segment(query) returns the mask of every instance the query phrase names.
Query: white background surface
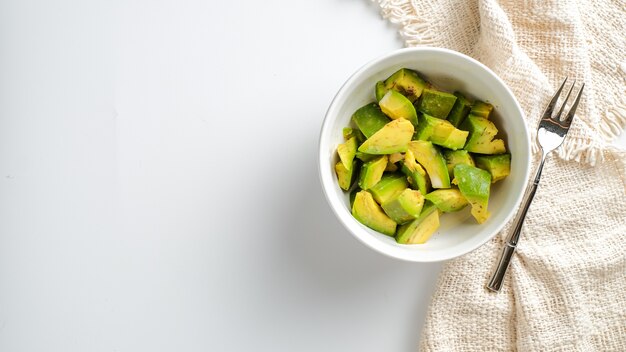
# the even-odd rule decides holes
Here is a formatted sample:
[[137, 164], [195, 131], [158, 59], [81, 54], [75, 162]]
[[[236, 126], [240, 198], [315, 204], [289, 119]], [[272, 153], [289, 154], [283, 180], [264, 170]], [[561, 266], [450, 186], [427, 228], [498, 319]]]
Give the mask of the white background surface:
[[381, 19], [376, 8], [365, 0], [207, 2], [203, 1], [19, 1], [0, 2], [0, 351], [412, 351], [417, 345], [425, 311], [440, 266], [404, 263], [381, 256], [353, 239], [334, 217], [322, 195], [315, 160], [318, 134], [326, 109], [341, 84], [362, 64], [402, 45], [394, 29]]
[[24, 0], [0, 2], [0, 351], [412, 351], [416, 347], [429, 300], [441, 265], [404, 263], [383, 257], [354, 240], [335, 219], [321, 193], [315, 162], [318, 132], [326, 109], [342, 82], [363, 63], [402, 45], [394, 28], [379, 18], [377, 9], [364, 0], [206, 2], [202, 1], [50, 1]]

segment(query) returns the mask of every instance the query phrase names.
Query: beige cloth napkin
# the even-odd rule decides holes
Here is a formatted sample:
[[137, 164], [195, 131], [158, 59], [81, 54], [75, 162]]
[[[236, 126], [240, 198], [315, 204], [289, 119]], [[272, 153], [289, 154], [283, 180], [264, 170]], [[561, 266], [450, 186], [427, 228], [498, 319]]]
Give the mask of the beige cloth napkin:
[[564, 76], [586, 82], [585, 92], [566, 142], [548, 159], [537, 195], [528, 213], [517, 253], [513, 259], [502, 291], [495, 295], [484, 288], [494, 268], [510, 223], [499, 236], [474, 252], [446, 264], [433, 297], [422, 335], [420, 349], [427, 351], [626, 351], [626, 152], [609, 145], [626, 125], [626, 5], [623, 1], [595, 0], [522, 1], [516, 0], [383, 0], [378, 2], [384, 17], [399, 25], [407, 46], [427, 45], [449, 48], [469, 55], [486, 64], [508, 84], [524, 109], [533, 142], [539, 118], [547, 101]]

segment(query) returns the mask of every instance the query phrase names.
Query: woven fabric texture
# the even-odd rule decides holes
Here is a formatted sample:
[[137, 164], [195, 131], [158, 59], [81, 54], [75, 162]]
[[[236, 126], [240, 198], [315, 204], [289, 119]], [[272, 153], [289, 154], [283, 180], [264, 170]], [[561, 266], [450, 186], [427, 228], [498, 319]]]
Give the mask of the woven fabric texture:
[[512, 261], [502, 291], [497, 294], [487, 291], [485, 286], [494, 268], [510, 224], [493, 240], [470, 254], [446, 263], [431, 302], [419, 348], [426, 351], [626, 351], [626, 223], [626, 152], [611, 146], [611, 141], [625, 128], [626, 120], [626, 7], [623, 1], [594, 0], [590, 1], [445, 0], [395, 1], [378, 1], [383, 17], [398, 25], [407, 46], [437, 46], [456, 50], [480, 60], [502, 78], [513, 91], [525, 112], [532, 140], [545, 105], [564, 76], [585, 82], [585, 92], [569, 134], [562, 146], [549, 157], [536, 197], [527, 215], [517, 252]]

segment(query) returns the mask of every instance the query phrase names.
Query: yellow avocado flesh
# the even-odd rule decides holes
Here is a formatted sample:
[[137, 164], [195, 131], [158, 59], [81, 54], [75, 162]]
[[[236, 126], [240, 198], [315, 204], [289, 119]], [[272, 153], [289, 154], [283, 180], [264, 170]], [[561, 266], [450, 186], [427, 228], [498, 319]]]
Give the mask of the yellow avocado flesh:
[[388, 154], [392, 154], [406, 151], [408, 142], [410, 141], [413, 135], [414, 129], [413, 125], [407, 120], [401, 117], [400, 119], [394, 120], [388, 123], [365, 141], [358, 149], [358, 151], [369, 154], [377, 155]]
[[431, 184], [433, 188], [450, 188], [450, 181], [446, 163], [438, 149], [430, 142], [417, 140], [419, 141], [409, 141], [408, 148], [414, 155], [417, 162], [423, 166], [430, 178]]
[[418, 124], [417, 113], [412, 103], [403, 95], [394, 90], [389, 90], [378, 103], [383, 113], [393, 120], [403, 118], [411, 122], [415, 127]]
[[396, 242], [403, 244], [423, 244], [434, 234], [439, 227], [439, 213], [436, 207], [431, 203], [424, 206], [422, 212], [418, 218], [399, 227], [396, 236]]
[[416, 162], [415, 157], [411, 150], [407, 150], [403, 163], [401, 171], [407, 176], [409, 183], [413, 188], [418, 190], [424, 195], [428, 193], [431, 188], [430, 179], [427, 174], [423, 167]]
[[426, 195], [425, 199], [430, 201], [437, 206], [438, 209], [443, 212], [454, 212], [462, 209], [469, 204], [468, 202], [458, 189], [452, 188], [448, 189], [439, 189], [432, 192]]
[[401, 174], [386, 174], [382, 176], [381, 180], [371, 187], [370, 186], [369, 191], [373, 196], [373, 197], [379, 204], [383, 204], [403, 191], [408, 187], [408, 184], [405, 176]]
[[364, 225], [374, 230], [389, 236], [394, 236], [397, 224], [385, 214], [381, 207], [377, 204], [370, 193], [366, 191], [361, 191], [356, 194], [352, 208], [352, 215], [360, 222]]
[[457, 151], [449, 150], [443, 150], [442, 154], [446, 162], [449, 174], [451, 181], [454, 177], [454, 173], [453, 170], [456, 165], [462, 163], [470, 165], [475, 166], [474, 160], [470, 154], [465, 150], [455, 150]]
[[477, 101], [473, 102], [475, 103], [471, 106], [470, 114], [488, 119], [489, 115], [493, 109], [493, 105], [490, 104], [482, 101]]
[[487, 154], [500, 154], [506, 151], [503, 140], [494, 138], [498, 131], [494, 124], [485, 118], [473, 115], [469, 115], [465, 120], [462, 125], [463, 130], [469, 131], [469, 136], [465, 145], [464, 149], [472, 153]]
[[416, 130], [415, 139], [430, 141], [433, 143], [449, 149], [456, 150], [464, 147], [469, 132], [457, 129], [448, 121], [433, 117], [427, 114], [423, 114], [420, 122]]
[[355, 178], [355, 170], [357, 163], [356, 161], [353, 161], [350, 169], [345, 168], [342, 162], [340, 160], [335, 166], [335, 170], [340, 188], [346, 191], [350, 188]]
[[419, 191], [407, 188], [393, 198], [381, 205], [387, 215], [398, 224], [402, 224], [412, 220], [418, 217], [422, 209], [424, 201], [424, 198]]
[[492, 178], [492, 183], [496, 182], [507, 177], [510, 173], [510, 169], [511, 155], [508, 153], [504, 154], [492, 155], [476, 155], [476, 166], [482, 169], [487, 171], [491, 174]]
[[455, 178], [455, 182], [458, 186], [461, 193], [471, 205], [471, 213], [478, 223], [482, 224], [489, 218], [490, 214], [488, 210], [488, 202], [490, 194], [491, 176], [489, 172], [466, 164], [457, 164], [454, 170]]
[[352, 161], [353, 161], [356, 154], [357, 148], [357, 137], [352, 137], [345, 142], [341, 144], [337, 147], [337, 151], [341, 161], [346, 169], [351, 170], [352, 165]]
[[[423, 79], [422, 79], [416, 71], [406, 68], [402, 68], [394, 73], [384, 81], [384, 87], [386, 90], [391, 89], [393, 89], [401, 93], [409, 99], [413, 103], [421, 96], [423, 89], [430, 85]], [[387, 93], [385, 91], [381, 94]]]
[[373, 186], [380, 181], [386, 168], [388, 161], [387, 155], [383, 155], [365, 163], [363, 165], [360, 172], [359, 179], [359, 187], [364, 190], [366, 190]]

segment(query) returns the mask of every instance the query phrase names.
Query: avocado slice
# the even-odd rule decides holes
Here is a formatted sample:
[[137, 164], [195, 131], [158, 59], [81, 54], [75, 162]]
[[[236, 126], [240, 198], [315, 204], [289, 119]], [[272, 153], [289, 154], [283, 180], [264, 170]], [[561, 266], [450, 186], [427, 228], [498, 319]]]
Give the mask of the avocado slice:
[[414, 154], [416, 161], [424, 167], [430, 179], [433, 188], [450, 188], [450, 179], [445, 161], [438, 148], [428, 141], [418, 141], [410, 141], [407, 148]]
[[360, 144], [366, 140], [365, 136], [364, 136], [360, 130], [351, 128], [352, 127], [344, 127], [342, 131], [343, 136], [345, 141], [347, 141], [351, 138], [356, 136], [357, 143]]
[[411, 140], [414, 132], [414, 127], [409, 121], [403, 118], [399, 118], [388, 123], [386, 125], [371, 136], [358, 148], [358, 151], [370, 154], [380, 155], [381, 154], [391, 154], [406, 151], [408, 142]]
[[447, 119], [454, 127], [458, 127], [468, 115], [471, 109], [472, 104], [462, 93], [458, 92], [453, 93], [457, 98], [457, 99], [453, 107], [447, 117]]
[[426, 114], [421, 113], [420, 121], [417, 126], [414, 133], [413, 140], [421, 140], [428, 141], [433, 134], [436, 123], [433, 123], [432, 119], [439, 120]]
[[467, 164], [473, 166], [475, 165], [474, 161], [472, 157], [468, 151], [464, 150], [443, 150], [442, 153], [447, 165], [448, 170], [450, 178], [453, 179], [454, 177], [454, 166], [461, 163]]
[[383, 81], [378, 81], [375, 86], [375, 93], [376, 101], [378, 102], [381, 100], [388, 90], [385, 85]]
[[360, 108], [353, 114], [352, 119], [356, 125], [366, 138], [370, 137], [388, 123], [390, 120], [381, 110], [378, 104], [374, 103], [370, 103]]
[[394, 236], [397, 224], [385, 214], [381, 207], [377, 204], [370, 193], [366, 191], [360, 191], [355, 196], [354, 202], [352, 206], [352, 215], [360, 222], [364, 225], [374, 230], [389, 236]]
[[448, 189], [439, 189], [432, 192], [424, 196], [425, 199], [431, 201], [440, 211], [445, 212], [453, 212], [458, 211], [462, 209], [469, 204], [468, 202], [458, 189], [454, 188]]
[[404, 95], [413, 103], [421, 96], [423, 89], [429, 86], [427, 82], [419, 76], [418, 72], [407, 68], [401, 68], [384, 81], [386, 90], [393, 89]]
[[350, 170], [352, 166], [352, 162], [355, 157], [357, 149], [357, 141], [356, 137], [352, 137], [347, 141], [341, 144], [337, 148], [337, 152], [339, 156], [341, 161], [346, 169]]
[[488, 119], [489, 115], [493, 109], [493, 105], [490, 104], [482, 101], [476, 100], [478, 101], [475, 101], [471, 108], [470, 114], [476, 116], [482, 117]]
[[492, 180], [492, 184], [508, 176], [510, 173], [511, 153], [504, 153], [506, 154], [490, 155], [476, 155], [475, 158], [477, 167], [487, 171], [491, 174]]
[[378, 157], [378, 155], [369, 154], [361, 152], [357, 150], [355, 154], [355, 157], [360, 160], [364, 162], [367, 162], [372, 160]]
[[[389, 163], [396, 163], [404, 159], [404, 154], [402, 153], [393, 153], [388, 156], [389, 159], [388, 160]], [[408, 142], [407, 143], [408, 145]]]
[[373, 195], [373, 198], [378, 202], [376, 203], [382, 204], [386, 202], [395, 196], [403, 191], [408, 187], [408, 183], [405, 176], [401, 174], [393, 173], [389, 174], [384, 174], [381, 179], [381, 180], [367, 190]]
[[455, 178], [454, 181], [458, 186], [461, 193], [471, 205], [471, 213], [479, 224], [484, 223], [490, 215], [488, 209], [488, 202], [490, 193], [491, 177], [490, 173], [476, 167], [465, 164], [457, 164], [454, 169]]
[[417, 115], [415, 108], [409, 99], [400, 93], [394, 90], [388, 90], [387, 92], [379, 102], [379, 105], [383, 113], [393, 120], [401, 118], [407, 119], [409, 121], [415, 126], [418, 124]]
[[455, 95], [433, 89], [424, 89], [419, 103], [418, 110], [424, 113], [440, 119], [446, 119], [457, 99]]
[[424, 201], [424, 197], [419, 191], [407, 188], [381, 205], [387, 215], [398, 224], [402, 224], [415, 219], [418, 217], [422, 209]]
[[[466, 142], [469, 132], [454, 128], [445, 140], [441, 140], [431, 137], [431, 141], [434, 143], [449, 149], [455, 150], [463, 148]], [[441, 121], [448, 122], [443, 120]]]
[[423, 194], [427, 194], [431, 188], [430, 179], [422, 166], [416, 162], [415, 157], [411, 150], [407, 150], [404, 160], [401, 167], [401, 171], [407, 176], [407, 179], [412, 188], [419, 190]]
[[401, 153], [392, 153], [394, 154], [389, 154], [388, 159], [388, 163], [385, 171], [387, 171], [394, 172], [398, 170], [398, 166], [396, 163], [404, 159], [404, 155]]
[[353, 183], [356, 178], [357, 170], [357, 160], [352, 160], [351, 164], [349, 169], [345, 167], [342, 161], [340, 161], [335, 165], [335, 169], [337, 176], [338, 181], [340, 188], [345, 191], [349, 190]]
[[360, 171], [359, 180], [358, 184], [361, 189], [366, 190], [378, 183], [382, 177], [388, 161], [387, 155], [382, 155], [363, 164]]
[[418, 218], [399, 227], [396, 234], [396, 241], [401, 244], [422, 244], [426, 242], [439, 227], [439, 213], [436, 206], [429, 201], [426, 201]]
[[470, 114], [462, 124], [461, 129], [469, 131], [469, 135], [464, 149], [472, 153], [487, 154], [501, 154], [506, 152], [503, 139], [494, 139], [494, 137], [498, 131], [494, 124], [485, 118]]
[[465, 145], [468, 134], [468, 132], [455, 128], [449, 121], [436, 118], [424, 113], [416, 131], [414, 135], [414, 139], [430, 141], [446, 148], [455, 150], [461, 148]]
[[394, 172], [398, 170], [398, 166], [396, 164], [389, 162], [388, 161], [386, 168], [385, 167], [385, 172]]

